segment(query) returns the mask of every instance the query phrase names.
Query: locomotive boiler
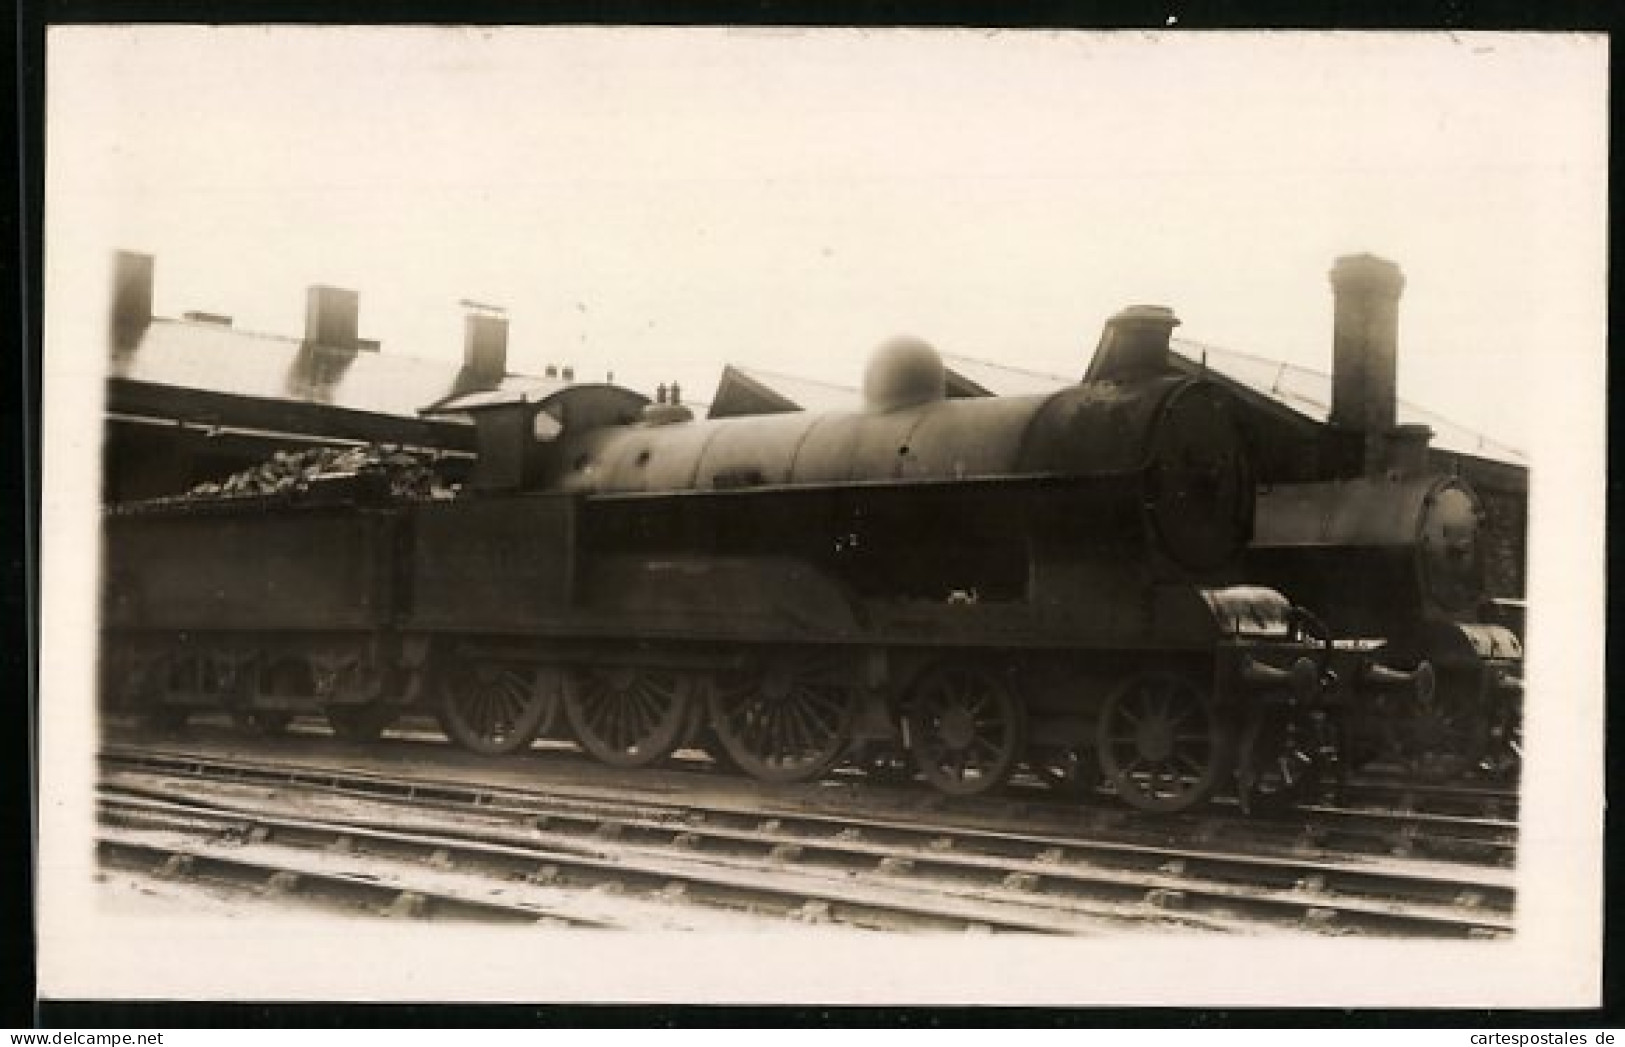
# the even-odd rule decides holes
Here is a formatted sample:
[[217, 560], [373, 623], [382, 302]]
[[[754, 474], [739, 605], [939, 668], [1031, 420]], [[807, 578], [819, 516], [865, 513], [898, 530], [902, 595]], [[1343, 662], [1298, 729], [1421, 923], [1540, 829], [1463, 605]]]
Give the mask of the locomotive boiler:
[[[343, 498], [114, 511], [107, 520], [106, 648], [117, 694], [144, 708], [226, 707], [263, 726], [296, 711], [325, 711], [339, 729], [365, 736], [405, 708], [434, 709], [454, 740], [491, 754], [524, 750], [539, 731], [564, 731], [597, 759], [621, 767], [647, 766], [695, 743], [764, 782], [806, 781], [880, 746], [904, 751], [922, 778], [942, 792], [973, 795], [999, 786], [1019, 764], [1096, 766], [1124, 801], [1147, 810], [1186, 810], [1222, 789], [1265, 790], [1273, 770], [1305, 757], [1334, 650], [1284, 595], [1238, 576], [1238, 559], [1253, 532], [1253, 472], [1229, 396], [1208, 382], [1166, 373], [1171, 311], [1133, 306], [1108, 321], [1101, 348], [1113, 364], [1091, 380], [1052, 395], [946, 401], [941, 358], [919, 340], [894, 340], [873, 359], [861, 411], [694, 421], [684, 409], [607, 386], [568, 386], [516, 400], [480, 394], [446, 406], [475, 417], [480, 455], [466, 496], [452, 502], [404, 503], [348, 488]], [[1387, 682], [1414, 687], [1428, 672], [1420, 663]]]

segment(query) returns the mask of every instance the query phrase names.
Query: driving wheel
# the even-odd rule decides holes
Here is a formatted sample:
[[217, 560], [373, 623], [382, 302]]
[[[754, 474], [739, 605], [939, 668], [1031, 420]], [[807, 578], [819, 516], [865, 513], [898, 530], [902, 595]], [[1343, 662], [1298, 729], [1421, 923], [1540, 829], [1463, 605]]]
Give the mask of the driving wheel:
[[558, 702], [552, 675], [527, 666], [509, 666], [496, 663], [455, 661], [444, 669], [440, 682], [440, 721], [449, 738], [468, 750], [489, 755], [503, 755], [525, 750], [555, 715]]
[[1098, 724], [1097, 746], [1104, 775], [1125, 802], [1142, 810], [1162, 812], [1184, 811], [1208, 799], [1222, 780], [1231, 762], [1232, 748], [1228, 730], [1203, 693], [1190, 678], [1173, 672], [1149, 671], [1132, 676], [1113, 692], [1103, 707]]
[[762, 669], [718, 672], [708, 694], [716, 738], [738, 769], [760, 780], [772, 782], [800, 782], [818, 778], [834, 764], [846, 747], [856, 704], [856, 691], [834, 661], [816, 658], [785, 658]]
[[1025, 708], [1018, 694], [996, 671], [975, 665], [946, 664], [929, 669], [912, 687], [905, 719], [915, 764], [926, 781], [937, 790], [954, 795], [977, 795], [1003, 785], [1021, 757], [1025, 741], [1026, 721]]
[[565, 675], [563, 696], [565, 712], [577, 741], [595, 758], [614, 767], [642, 767], [667, 758], [684, 742], [693, 730], [695, 687], [692, 675], [679, 671], [654, 667], [605, 666], [576, 668]]

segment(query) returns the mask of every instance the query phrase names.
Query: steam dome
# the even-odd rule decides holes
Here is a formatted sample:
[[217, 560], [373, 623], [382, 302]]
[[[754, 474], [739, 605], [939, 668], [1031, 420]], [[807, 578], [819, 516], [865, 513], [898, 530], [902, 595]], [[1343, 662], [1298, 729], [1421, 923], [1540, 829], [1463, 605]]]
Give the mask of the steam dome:
[[911, 336], [901, 336], [885, 342], [874, 353], [867, 368], [864, 381], [864, 397], [869, 410], [888, 411], [943, 399], [945, 395], [945, 369], [940, 354], [927, 342]]

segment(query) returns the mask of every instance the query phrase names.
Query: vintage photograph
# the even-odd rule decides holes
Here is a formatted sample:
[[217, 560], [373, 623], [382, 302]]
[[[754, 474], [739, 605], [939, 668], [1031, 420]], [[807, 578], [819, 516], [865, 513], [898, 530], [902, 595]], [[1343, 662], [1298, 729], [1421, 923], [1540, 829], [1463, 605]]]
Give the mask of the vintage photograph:
[[1586, 1007], [1600, 992], [1608, 47], [1600, 35], [1485, 33], [1229, 33], [709, 28], [80, 25], [52, 29], [47, 46], [40, 950], [42, 993], [117, 998]]

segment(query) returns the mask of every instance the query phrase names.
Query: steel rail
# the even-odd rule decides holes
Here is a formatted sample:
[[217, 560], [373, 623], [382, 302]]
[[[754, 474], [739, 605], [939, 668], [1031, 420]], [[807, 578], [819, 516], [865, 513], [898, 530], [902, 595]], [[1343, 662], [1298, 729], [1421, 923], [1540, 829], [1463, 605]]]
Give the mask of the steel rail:
[[[831, 794], [839, 785], [816, 790], [818, 812], [836, 814], [846, 820], [872, 816], [876, 799], [899, 800], [909, 816], [939, 824], [999, 830], [1019, 821], [1035, 831], [1086, 835], [1093, 841], [1183, 838], [1203, 846], [1244, 840], [1256, 852], [1273, 852], [1297, 860], [1330, 854], [1429, 857], [1510, 868], [1516, 858], [1518, 825], [1486, 819], [1433, 818], [1324, 808], [1272, 817], [1240, 818], [1222, 813], [1147, 816], [1121, 807], [1038, 807], [1017, 801], [978, 799], [948, 803], [933, 794], [876, 797], [863, 785], [849, 786], [850, 802]], [[406, 779], [397, 774], [346, 768], [344, 788], [394, 790], [425, 797], [439, 794], [468, 803], [514, 788], [423, 777]], [[229, 757], [240, 776], [281, 782], [294, 772], [320, 784], [332, 775], [329, 768], [264, 758]], [[228, 758], [115, 746], [104, 749], [104, 759], [134, 761], [151, 768], [181, 770], [198, 763]], [[755, 797], [741, 810], [754, 814], [770, 809], [777, 813], [809, 814], [806, 803], [785, 802], [782, 789], [773, 800]], [[545, 786], [551, 796], [584, 788], [575, 783], [548, 782]], [[604, 788], [589, 786], [590, 795], [602, 797]], [[516, 794], [529, 795], [542, 787], [540, 783]], [[683, 803], [669, 802], [672, 810], [683, 811]]]
[[614, 927], [613, 923], [556, 912], [544, 907], [483, 899], [417, 881], [407, 875], [386, 881], [373, 874], [325, 869], [285, 854], [259, 856], [249, 853], [237, 854], [188, 845], [176, 840], [157, 841], [103, 830], [96, 835], [97, 854], [107, 866], [167, 881], [195, 881], [230, 887], [263, 899], [292, 899], [315, 905], [344, 902], [382, 916], [422, 918], [451, 918], [484, 922], [566, 925], [587, 928]]
[[[1118, 913], [1044, 915], [1012, 902], [923, 893], [885, 884], [858, 885], [816, 876], [763, 879], [758, 868], [708, 862], [697, 864], [677, 846], [667, 862], [652, 854], [639, 861], [622, 847], [615, 856], [513, 838], [497, 839], [482, 834], [379, 827], [360, 820], [333, 821], [126, 796], [108, 798], [116, 808], [142, 816], [169, 814], [194, 821], [214, 815], [217, 832], [282, 841], [307, 850], [334, 850], [365, 857], [388, 853], [442, 868], [473, 868], [538, 885], [615, 893], [639, 891], [654, 899], [783, 917], [800, 922], [850, 925], [858, 928], [1078, 934], [1100, 933], [1110, 922], [1130, 922]], [[1187, 926], [1200, 920], [1171, 913], [1166, 922]], [[213, 850], [192, 849], [186, 853], [210, 858], [221, 857]]]
[[[1516, 795], [1468, 786], [1444, 787], [1440, 795], [1461, 797], [1453, 806], [1463, 810], [1475, 796], [1481, 817], [1422, 810], [1417, 797], [1431, 794], [1426, 786], [1399, 779], [1394, 783], [1358, 778], [1349, 785], [1348, 800], [1377, 795], [1391, 784], [1405, 809], [1385, 809], [1368, 805], [1317, 803], [1274, 814], [1243, 816], [1233, 801], [1220, 800], [1201, 812], [1149, 815], [1121, 806], [1105, 789], [1063, 794], [1021, 774], [1006, 794], [983, 797], [947, 797], [871, 778], [853, 767], [838, 772], [816, 788], [826, 793], [840, 787], [865, 797], [852, 805], [869, 807], [876, 800], [917, 809], [924, 817], [939, 812], [991, 826], [1020, 822], [1058, 832], [1080, 832], [1127, 839], [1176, 833], [1198, 841], [1247, 840], [1258, 849], [1275, 848], [1285, 853], [1340, 852], [1355, 855], [1419, 857], [1505, 867], [1515, 865], [1519, 832], [1517, 821], [1495, 816], [1494, 802], [1516, 811]], [[452, 752], [440, 736], [411, 731], [405, 737], [397, 730], [392, 743]], [[550, 765], [577, 761], [588, 767], [589, 757], [564, 743], [548, 753]], [[325, 729], [298, 723], [290, 731], [305, 737], [328, 737]], [[673, 762], [709, 766], [709, 759], [678, 755]], [[148, 751], [113, 744], [107, 751]]]
[[[608, 834], [661, 847], [668, 838], [744, 856], [759, 863], [792, 857], [799, 862], [934, 875], [984, 888], [1018, 886], [1038, 898], [1149, 904], [1226, 918], [1240, 917], [1290, 923], [1309, 918], [1339, 929], [1416, 934], [1498, 935], [1510, 932], [1513, 894], [1510, 882], [1488, 869], [1466, 878], [1457, 870], [1378, 870], [1341, 863], [1161, 847], [902, 823], [893, 820], [750, 811], [709, 809], [698, 811], [655, 804], [666, 816], [651, 815], [647, 803], [542, 796], [520, 790], [467, 789], [418, 791], [418, 783], [396, 780], [388, 797], [459, 813], [515, 816], [558, 837], [601, 839]], [[296, 782], [328, 792], [337, 786], [354, 796], [356, 777], [323, 771], [320, 783]], [[375, 774], [357, 776], [376, 786]], [[278, 772], [280, 784], [295, 784]]]

